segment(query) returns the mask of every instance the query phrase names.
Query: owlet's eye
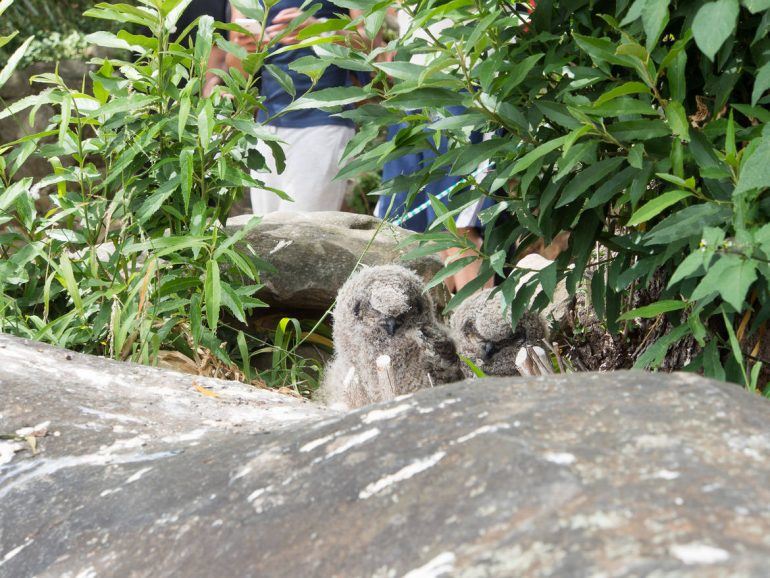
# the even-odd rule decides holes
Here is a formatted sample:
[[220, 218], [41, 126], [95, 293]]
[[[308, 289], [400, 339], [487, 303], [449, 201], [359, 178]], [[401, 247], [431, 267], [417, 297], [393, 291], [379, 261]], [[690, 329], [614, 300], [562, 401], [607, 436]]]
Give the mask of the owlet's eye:
[[362, 302], [358, 301], [354, 304], [353, 311], [354, 315], [358, 318], [361, 314], [361, 303]]

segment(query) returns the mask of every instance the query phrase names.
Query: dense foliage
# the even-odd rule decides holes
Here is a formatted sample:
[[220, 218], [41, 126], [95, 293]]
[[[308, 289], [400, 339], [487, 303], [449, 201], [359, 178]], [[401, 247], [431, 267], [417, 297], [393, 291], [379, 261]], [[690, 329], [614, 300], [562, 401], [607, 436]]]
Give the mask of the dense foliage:
[[[98, 69], [91, 77], [88, 90], [67, 87], [54, 72], [32, 79], [45, 88], [40, 94], [20, 100], [0, 112], [0, 117], [33, 115], [43, 103], [58, 111], [47, 130], [0, 146], [0, 330], [84, 351], [153, 364], [166, 349], [178, 351], [197, 361], [204, 355], [230, 367], [232, 354], [248, 362], [251, 353], [244, 334], [233, 330], [225, 344], [223, 318], [244, 323], [247, 312], [264, 304], [254, 297], [262, 262], [235, 245], [248, 227], [229, 237], [223, 225], [233, 202], [246, 186], [259, 185], [248, 172], [265, 168], [265, 159], [255, 148], [266, 140], [280, 160], [281, 148], [253, 119], [260, 98], [251, 91], [254, 80], [221, 72], [230, 96], [226, 98], [218, 88], [210, 98], [200, 94], [213, 42], [228, 47], [210, 17], [181, 34], [179, 44], [168, 40], [177, 19], [189, 0], [157, 0], [140, 6], [99, 4], [87, 12], [90, 17], [144, 27], [149, 34], [96, 32], [88, 40], [112, 49], [125, 57], [93, 60]], [[51, 174], [35, 183], [31, 178], [15, 178], [19, 169], [33, 153], [50, 162]], [[0, 75], [0, 85], [7, 80], [28, 42], [16, 51]], [[36, 207], [37, 193], [50, 189], [50, 207]]]
[[0, 21], [0, 34], [5, 35], [18, 34], [16, 39], [0, 50], [0, 62], [6, 60], [15, 50], [23, 39], [32, 36], [32, 40], [19, 63], [21, 69], [35, 62], [54, 62], [67, 59], [83, 59], [88, 49], [86, 34], [99, 30], [100, 22], [83, 18], [83, 12], [96, 4], [95, 0], [16, 0], [7, 10]]
[[[380, 97], [380, 105], [367, 104], [347, 114], [363, 123], [343, 174], [354, 174], [410, 152], [435, 147], [441, 135], [449, 139], [449, 149], [414, 175], [393, 180], [382, 192], [413, 191], [449, 172], [474, 185], [455, 195], [449, 209], [423, 238], [422, 252], [463, 244], [450, 218], [483, 194], [497, 202], [481, 216], [486, 224], [482, 276], [455, 297], [450, 309], [495, 274], [504, 279], [500, 287], [516, 318], [536, 294], [535, 305], [544, 306], [562, 278], [572, 294], [589, 272], [591, 304], [613, 334], [642, 317], [663, 319], [674, 328], [639, 357], [636, 365], [654, 367], [661, 363], [669, 347], [692, 335], [702, 348], [688, 368], [756, 387], [759, 378], [766, 320], [770, 314], [768, 283], [770, 276], [770, 198], [770, 120], [765, 93], [770, 86], [770, 2], [760, 0], [674, 1], [670, 0], [598, 1], [538, 1], [533, 13], [529, 5], [493, 0], [418, 1], [401, 3], [414, 22], [401, 39], [366, 56], [340, 50], [322, 60], [356, 70], [366, 68], [376, 76], [368, 87], [315, 93], [308, 100], [330, 106]], [[521, 273], [508, 267], [538, 238], [553, 239], [560, 231], [572, 231], [568, 250], [520, 291], [514, 291]], [[662, 279], [664, 288], [656, 303], [631, 312], [633, 292]], [[339, 4], [365, 8], [367, 23], [378, 26], [388, 5], [346, 1]], [[393, 141], [366, 147], [383, 126], [407, 122]], [[475, 131], [489, 135], [485, 142], [473, 144], [469, 136]], [[486, 173], [476, 170], [487, 159], [495, 165]], [[466, 263], [462, 260], [446, 268], [441, 277]], [[388, 51], [397, 52], [392, 63], [381, 57]], [[409, 62], [416, 54], [429, 64]]]

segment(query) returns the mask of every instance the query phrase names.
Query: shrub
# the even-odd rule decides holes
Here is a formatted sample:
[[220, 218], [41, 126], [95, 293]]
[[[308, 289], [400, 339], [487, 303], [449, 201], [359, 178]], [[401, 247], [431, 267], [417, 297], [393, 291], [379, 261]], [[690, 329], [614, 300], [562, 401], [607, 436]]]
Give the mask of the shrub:
[[[496, 203], [482, 215], [486, 227], [481, 276], [450, 301], [449, 310], [495, 274], [503, 278], [500, 288], [515, 320], [534, 296], [537, 308], [546, 304], [561, 279], [573, 294], [589, 268], [592, 305], [613, 334], [642, 318], [669, 323], [672, 328], [636, 360], [639, 367], [657, 367], [670, 346], [692, 337], [703, 348], [688, 369], [757, 387], [762, 343], [770, 307], [768, 296], [770, 147], [766, 90], [770, 87], [770, 3], [764, 0], [672, 1], [668, 0], [600, 1], [539, 1], [532, 15], [528, 5], [497, 0], [438, 2], [406, 0], [401, 6], [415, 18], [412, 28], [386, 49], [397, 52], [395, 62], [376, 62], [376, 53], [322, 55], [323, 60], [353, 69], [369, 69], [375, 75], [371, 85], [340, 95], [322, 91], [308, 97], [312, 103], [331, 106], [380, 97], [380, 105], [368, 104], [346, 114], [364, 123], [342, 175], [351, 176], [410, 152], [435, 146], [440, 136], [447, 137], [450, 149], [416, 174], [387, 183], [382, 192], [414, 191], [449, 172], [474, 185], [456, 194], [431, 231], [422, 236], [421, 252], [462, 245], [450, 218], [483, 195]], [[560, 231], [572, 231], [569, 249], [517, 293], [520, 272], [509, 268], [537, 238], [553, 239]], [[631, 311], [634, 292], [662, 279], [663, 288], [654, 304]], [[365, 148], [383, 125], [407, 122], [394, 140]], [[386, 6], [345, 1], [365, 10], [366, 23], [381, 23]], [[471, 143], [470, 134], [476, 131], [492, 135], [483, 143]], [[411, 56], [420, 54], [430, 62], [426, 67], [408, 62]], [[487, 174], [475, 172], [485, 159], [495, 164]], [[427, 27], [441, 21], [447, 25], [431, 33]], [[457, 105], [465, 109], [460, 115], [449, 112]]]
[[19, 63], [21, 69], [34, 62], [53, 62], [66, 59], [84, 58], [88, 45], [85, 39], [85, 35], [98, 29], [98, 20], [90, 20], [82, 18], [83, 12], [95, 5], [95, 0], [74, 0], [68, 1], [54, 0], [18, 0], [8, 8], [0, 22], [0, 34], [9, 35], [18, 32], [18, 38], [12, 41], [4, 48], [0, 48], [0, 62], [5, 61], [20, 44], [19, 38], [35, 37]]
[[[265, 160], [255, 147], [267, 139], [280, 163], [281, 147], [253, 119], [260, 100], [252, 90], [255, 78], [220, 72], [232, 98], [225, 98], [219, 88], [209, 99], [200, 95], [213, 43], [231, 49], [208, 16], [182, 34], [178, 44], [168, 38], [187, 0], [157, 0], [136, 8], [127, 4], [99, 4], [87, 12], [87, 16], [147, 28], [148, 34], [97, 32], [88, 37], [91, 42], [120, 51], [126, 58], [95, 59], [91, 93], [67, 87], [55, 73], [37, 76], [34, 81], [46, 87], [40, 94], [18, 101], [0, 112], [0, 119], [29, 110], [32, 116], [45, 103], [58, 111], [47, 130], [0, 146], [0, 330], [82, 351], [153, 364], [164, 349], [180, 351], [194, 359], [203, 351], [230, 367], [232, 350], [247, 366], [250, 355], [242, 332], [226, 345], [222, 338], [224, 316], [245, 324], [247, 312], [265, 305], [254, 296], [263, 262], [236, 247], [247, 228], [229, 237], [223, 228], [230, 206], [245, 187], [261, 184], [250, 176], [249, 169], [264, 169]], [[36, 182], [29, 178], [14, 180], [19, 167], [34, 153], [48, 160], [52, 174]], [[50, 209], [35, 207], [36, 193], [45, 188], [52, 189]], [[0, 77], [1, 85], [21, 56], [18, 50]]]

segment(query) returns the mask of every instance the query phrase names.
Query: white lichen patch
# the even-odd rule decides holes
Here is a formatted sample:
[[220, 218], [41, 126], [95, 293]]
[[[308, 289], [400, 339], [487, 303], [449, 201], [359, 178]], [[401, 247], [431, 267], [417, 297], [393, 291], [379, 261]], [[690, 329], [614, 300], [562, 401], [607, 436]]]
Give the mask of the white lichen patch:
[[125, 484], [129, 484], [133, 483], [137, 481], [141, 478], [147, 473], [153, 469], [152, 467], [147, 467], [139, 470], [132, 475], [126, 480]]
[[31, 544], [34, 540], [28, 539], [25, 543], [7, 552], [0, 561], [0, 567], [1, 567], [17, 555], [23, 550]]
[[456, 556], [451, 552], [443, 552], [424, 565], [405, 573], [403, 578], [439, 578], [439, 576], [444, 576], [454, 571]]
[[246, 476], [252, 472], [252, 466], [243, 466], [236, 471], [230, 479], [228, 484], [231, 484], [237, 480]]
[[361, 417], [361, 421], [366, 424], [374, 423], [375, 422], [390, 419], [399, 415], [409, 410], [412, 406], [409, 404], [402, 404], [386, 409], [381, 409], [371, 411]]
[[614, 529], [619, 527], [626, 523], [625, 518], [620, 514], [616, 512], [608, 512], [598, 511], [585, 515], [576, 515], [569, 519], [569, 528], [573, 530], [588, 529]]
[[681, 476], [679, 472], [663, 469], [654, 473], [652, 477], [656, 479], [669, 480], [674, 480]]
[[548, 452], [543, 456], [545, 460], [558, 465], [568, 465], [572, 464], [576, 461], [576, 457], [573, 454], [565, 452]]
[[358, 494], [360, 499], [367, 499], [383, 491], [392, 485], [408, 479], [434, 466], [445, 457], [446, 453], [441, 451], [421, 460], [418, 460], [394, 473], [384, 477], [370, 484]]
[[496, 424], [484, 425], [469, 433], [457, 439], [455, 443], [464, 443], [480, 435], [495, 433], [501, 430], [510, 429], [510, 425], [506, 423], [500, 423]]
[[22, 451], [25, 447], [24, 443], [13, 441], [0, 441], [0, 466], [9, 463], [14, 457], [17, 452]]
[[210, 428], [199, 428], [186, 432], [171, 435], [161, 438], [163, 442], [172, 444], [176, 443], [193, 442], [201, 439], [210, 432]]
[[688, 544], [681, 544], [672, 546], [670, 550], [671, 555], [678, 559], [685, 564], [690, 565], [703, 564], [705, 565], [714, 564], [728, 560], [730, 557], [730, 553], [723, 549], [705, 544], [697, 543], [690, 543]]
[[446, 575], [454, 571], [454, 564], [456, 560], [455, 554], [451, 552], [443, 552], [431, 560], [425, 565], [410, 571], [403, 576], [403, 578], [438, 578]]
[[247, 498], [247, 502], [254, 502], [258, 498], [273, 488], [272, 485], [266, 487], [258, 489], [252, 492]]
[[269, 255], [272, 255], [281, 250], [293, 244], [293, 240], [291, 240], [281, 239], [276, 245], [269, 253]]
[[16, 430], [16, 435], [22, 437], [43, 437], [46, 435], [51, 422], [50, 420], [38, 424], [31, 427], [27, 427]]
[[678, 445], [678, 441], [664, 434], [645, 434], [647, 435], [642, 435], [636, 438], [635, 443], [636, 447], [642, 449], [660, 449], [669, 448]]
[[334, 439], [336, 436], [335, 434], [331, 434], [307, 443], [300, 448], [300, 453], [305, 453], [310, 452]]
[[442, 409], [454, 404], [458, 403], [462, 400], [459, 398], [450, 398], [439, 403], [437, 407], [438, 409]]
[[343, 453], [355, 447], [363, 444], [380, 434], [380, 430], [376, 428], [372, 428], [361, 433], [343, 438], [338, 441], [341, 443], [325, 456], [328, 459]]
[[115, 421], [123, 423], [134, 423], [141, 424], [145, 421], [130, 416], [103, 411], [83, 406], [79, 406], [80, 411], [85, 414], [95, 416], [106, 421]]

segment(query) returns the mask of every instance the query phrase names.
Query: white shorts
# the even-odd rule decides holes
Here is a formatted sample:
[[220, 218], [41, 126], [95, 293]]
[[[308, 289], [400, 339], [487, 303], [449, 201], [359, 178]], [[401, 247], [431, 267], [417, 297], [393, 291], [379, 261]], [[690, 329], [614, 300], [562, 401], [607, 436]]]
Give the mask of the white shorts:
[[283, 173], [277, 174], [272, 154], [267, 144], [260, 142], [258, 149], [266, 158], [269, 172], [252, 172], [252, 176], [267, 186], [284, 191], [292, 198], [293, 202], [284, 200], [271, 191], [253, 187], [250, 192], [253, 213], [259, 215], [280, 211], [292, 212], [313, 211], [340, 211], [347, 188], [346, 180], [332, 181], [340, 169], [343, 151], [355, 132], [353, 128], [337, 125], [321, 125], [304, 128], [266, 127], [279, 137], [286, 155], [286, 166]]

